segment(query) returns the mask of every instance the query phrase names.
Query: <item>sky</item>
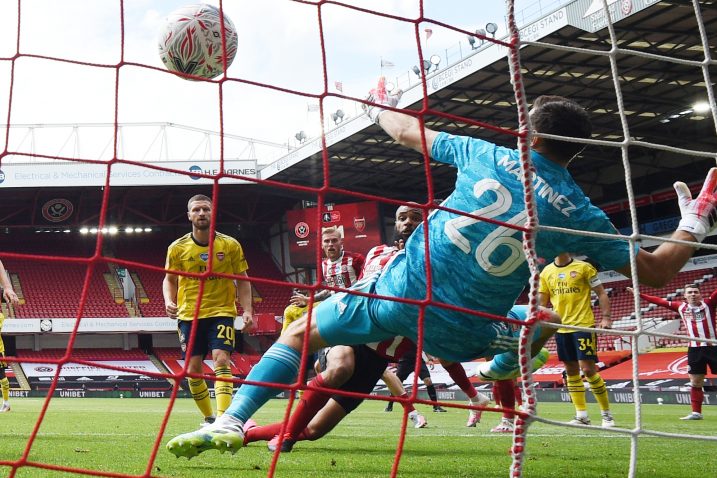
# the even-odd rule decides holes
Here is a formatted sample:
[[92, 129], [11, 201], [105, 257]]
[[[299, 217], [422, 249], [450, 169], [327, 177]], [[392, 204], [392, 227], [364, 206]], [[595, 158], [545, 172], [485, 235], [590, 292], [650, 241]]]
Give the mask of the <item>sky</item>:
[[[218, 144], [202, 131], [220, 131], [219, 85], [189, 81], [164, 72], [157, 50], [158, 34], [168, 13], [191, 2], [184, 0], [124, 0], [124, 45], [121, 36], [120, 0], [1, 0], [0, 9], [0, 123], [5, 123], [12, 94], [9, 149], [103, 161], [112, 158], [112, 128], [92, 125], [114, 124], [116, 82], [118, 78], [117, 121], [135, 126], [123, 128], [120, 144], [120, 157], [138, 161], [168, 159], [183, 160], [218, 154]], [[334, 4], [299, 3], [286, 0], [223, 0], [224, 11], [238, 29], [238, 54], [227, 72], [229, 77], [263, 85], [255, 86], [235, 81], [225, 82], [223, 90], [224, 133], [256, 139], [275, 144], [250, 148], [240, 139], [227, 141], [227, 155], [256, 155], [264, 164], [282, 155], [298, 144], [294, 136], [300, 130], [315, 138], [320, 132], [319, 114], [308, 109], [319, 101], [309, 95], [329, 94], [324, 101], [325, 126], [334, 127], [329, 115], [341, 107], [348, 117], [361, 113], [356, 103], [330, 95], [341, 94], [362, 99], [381, 74], [402, 87], [418, 79], [410, 70], [418, 61], [416, 24], [425, 58], [435, 54], [441, 57], [441, 67], [456, 61], [471, 52], [465, 34], [431, 23], [430, 19], [472, 32], [490, 22], [498, 24], [498, 38], [505, 34], [505, 3], [500, 0], [423, 0], [424, 22], [419, 23], [421, 2], [417, 0], [354, 0], [346, 4], [399, 18], [390, 18]], [[517, 21], [541, 16], [557, 7], [561, 0], [516, 0]], [[183, 125], [191, 129], [169, 128], [169, 133], [160, 133], [159, 122]], [[323, 67], [319, 17], [321, 21], [326, 57], [326, 72]], [[42, 56], [84, 63], [78, 64], [35, 57]], [[396, 66], [381, 70], [381, 59]], [[29, 129], [26, 124], [55, 126]], [[342, 82], [343, 94], [336, 89], [336, 82]], [[433, 30], [427, 41], [425, 28]], [[11, 71], [15, 79], [10, 89]], [[3, 133], [0, 146], [6, 146]], [[220, 1], [205, 2], [218, 6]]]

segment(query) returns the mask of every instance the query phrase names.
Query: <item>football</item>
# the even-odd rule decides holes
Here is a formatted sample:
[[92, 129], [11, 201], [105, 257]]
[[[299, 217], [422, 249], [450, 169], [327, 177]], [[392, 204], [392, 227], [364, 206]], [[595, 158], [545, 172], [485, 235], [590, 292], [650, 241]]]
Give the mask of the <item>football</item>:
[[209, 79], [215, 78], [224, 72], [223, 51], [222, 45], [223, 33], [226, 40], [226, 68], [231, 64], [235, 56], [238, 42], [236, 28], [228, 16], [223, 15], [224, 32], [222, 32], [222, 19], [219, 8], [205, 4], [196, 4], [182, 7], [169, 14], [159, 36], [159, 54], [164, 65], [168, 70], [179, 73]]

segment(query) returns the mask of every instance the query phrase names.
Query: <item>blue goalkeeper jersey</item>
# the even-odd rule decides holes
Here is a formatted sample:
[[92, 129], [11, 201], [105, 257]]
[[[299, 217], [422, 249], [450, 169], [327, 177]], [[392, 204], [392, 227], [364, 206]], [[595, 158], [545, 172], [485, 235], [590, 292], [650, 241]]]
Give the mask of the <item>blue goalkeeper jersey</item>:
[[[507, 314], [529, 279], [529, 270], [522, 246], [522, 231], [436, 209], [428, 219], [428, 235], [432, 284], [431, 297], [432, 301], [503, 316]], [[509, 224], [524, 226], [527, 217], [521, 180], [519, 151], [502, 147], [479, 139], [440, 133], [434, 141], [431, 153], [433, 159], [457, 167], [455, 191], [444, 201], [443, 206]], [[603, 211], [593, 206], [565, 168], [532, 151], [533, 181], [540, 224], [582, 231], [613, 233], [617, 232]], [[508, 333], [504, 324], [462, 312], [431, 306], [425, 310], [426, 351], [432, 352], [428, 341], [443, 340], [443, 346], [457, 347], [467, 343], [464, 349], [469, 355], [477, 356], [489, 349], [496, 336]], [[376, 284], [376, 294], [424, 300], [426, 296], [427, 276], [424, 229], [423, 223], [409, 238], [404, 251], [388, 266]], [[540, 231], [536, 238], [537, 256], [548, 262], [562, 252], [585, 254], [609, 269], [619, 268], [629, 263], [629, 245], [626, 241]], [[374, 310], [374, 320], [392, 330], [409, 328], [415, 337], [417, 326], [417, 307], [389, 301], [380, 301]]]

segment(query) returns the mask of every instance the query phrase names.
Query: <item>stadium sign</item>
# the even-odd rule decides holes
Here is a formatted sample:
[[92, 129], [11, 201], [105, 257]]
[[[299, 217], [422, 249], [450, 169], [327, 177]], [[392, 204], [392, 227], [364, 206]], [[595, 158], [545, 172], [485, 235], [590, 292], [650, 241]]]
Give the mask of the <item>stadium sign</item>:
[[[233, 176], [241, 176], [253, 179], [257, 177], [257, 166], [255, 160], [224, 160], [223, 171], [218, 160], [209, 160], [205, 161], [171, 161], [140, 164], [114, 163], [110, 169], [110, 186], [192, 185], [213, 183], [212, 177], [221, 173]], [[4, 181], [0, 183], [1, 188], [40, 187], [68, 187], [105, 186], [108, 172], [108, 163], [100, 162], [84, 163], [65, 161], [52, 163], [3, 163]], [[222, 177], [219, 182], [223, 184], [249, 184], [247, 180], [234, 177]]]
[[[110, 332], [123, 333], [130, 332], [134, 333], [145, 332], [176, 332], [176, 321], [165, 317], [100, 318], [86, 317], [81, 319], [78, 332]], [[3, 334], [54, 333], [71, 333], [74, 329], [77, 318], [60, 318], [58, 319], [6, 319], [3, 328]]]
[[[573, 26], [582, 30], [590, 32], [596, 32], [608, 26], [608, 21], [603, 4], [603, 0], [578, 0], [565, 6], [567, 13], [568, 23]], [[653, 5], [659, 2], [659, 0], [607, 0], [607, 8], [609, 16], [609, 22], [614, 23]]]

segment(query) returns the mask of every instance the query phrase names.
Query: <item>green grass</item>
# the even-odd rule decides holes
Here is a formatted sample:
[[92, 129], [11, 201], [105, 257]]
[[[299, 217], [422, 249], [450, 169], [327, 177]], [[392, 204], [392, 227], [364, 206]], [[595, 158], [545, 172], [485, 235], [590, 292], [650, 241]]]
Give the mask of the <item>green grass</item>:
[[[28, 457], [30, 461], [113, 473], [144, 474], [168, 400], [157, 399], [53, 399]], [[276, 477], [349, 477], [364, 478], [389, 476], [399, 435], [401, 415], [397, 408], [392, 414], [383, 412], [384, 402], [367, 401], [323, 440], [298, 443], [292, 453], [281, 455], [277, 468]], [[398, 477], [507, 477], [511, 459], [507, 453], [512, 436], [490, 434], [489, 430], [498, 420], [498, 414], [485, 413], [481, 424], [475, 429], [465, 428], [466, 411], [453, 409], [441, 414], [432, 413], [429, 407], [419, 406], [429, 421], [428, 429], [408, 430]], [[629, 476], [630, 437], [612, 430], [592, 430], [564, 427], [536, 422], [531, 425], [524, 471], [526, 477], [587, 477], [608, 478]], [[253, 443], [233, 456], [210, 451], [190, 461], [175, 458], [163, 448], [170, 437], [196, 428], [200, 420], [192, 400], [177, 401], [151, 472], [153, 476], [180, 477], [266, 477], [272, 457], [263, 443]], [[680, 478], [713, 476], [717, 465], [716, 442], [644, 436], [638, 440], [638, 463], [636, 476], [647, 478]], [[42, 399], [12, 399], [12, 412], [0, 415], [0, 461], [15, 461], [21, 457], [42, 405]], [[644, 405], [642, 427], [655, 431], [714, 436], [717, 408], [705, 406], [705, 420], [690, 422], [677, 420], [690, 410], [684, 406]], [[564, 421], [573, 417], [571, 404], [540, 403], [539, 413], [546, 418]], [[274, 400], [254, 417], [262, 424], [281, 418], [287, 401]], [[19, 478], [82, 476], [32, 467], [21, 467], [15, 476]], [[616, 422], [622, 427], [633, 427], [635, 411], [631, 405], [613, 405]], [[0, 476], [9, 476], [11, 468], [0, 464]], [[600, 417], [594, 404], [589, 406], [593, 418]]]

